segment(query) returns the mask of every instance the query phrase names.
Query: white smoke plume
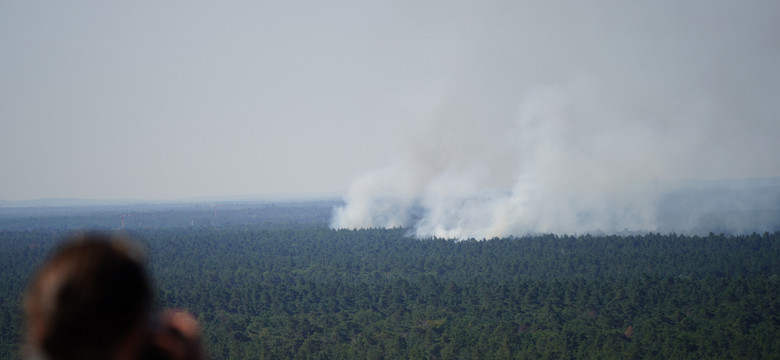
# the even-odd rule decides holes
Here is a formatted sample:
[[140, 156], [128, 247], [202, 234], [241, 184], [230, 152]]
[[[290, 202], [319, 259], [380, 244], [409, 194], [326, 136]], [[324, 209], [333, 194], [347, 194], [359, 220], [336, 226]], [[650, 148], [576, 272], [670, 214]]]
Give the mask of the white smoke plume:
[[[578, 118], [567, 95], [558, 89], [545, 89], [527, 96], [520, 107], [513, 124], [506, 128], [481, 129], [491, 133], [474, 135], [471, 128], [462, 134], [446, 136], [436, 148], [415, 148], [403, 161], [363, 176], [355, 182], [346, 197], [347, 206], [336, 210], [334, 221], [335, 227], [379, 227], [412, 226], [417, 237], [434, 236], [452, 238], [487, 238], [527, 232], [576, 232], [585, 229], [610, 231], [621, 225], [633, 229], [653, 230], [655, 226], [651, 206], [653, 168], [651, 159], [641, 159], [648, 136], [625, 137], [620, 134], [640, 134], [648, 130], [634, 124], [624, 124], [622, 129], [611, 129], [606, 137], [603, 127], [611, 124], [587, 123]], [[514, 181], [508, 186], [494, 181], [508, 170]], [[483, 137], [485, 141], [476, 141], [469, 136]], [[622, 175], [608, 169], [620, 169]]]
[[345, 196], [346, 206], [334, 209], [333, 228], [408, 227], [418, 237], [481, 238], [543, 232], [563, 233], [649, 231], [659, 230], [658, 200], [676, 180], [766, 177], [780, 176], [780, 145], [775, 136], [780, 133], [780, 73], [773, 64], [780, 63], [780, 45], [772, 39], [780, 30], [772, 14], [779, 15], [776, 3], [733, 4], [728, 2], [658, 3], [644, 6], [605, 2], [593, 8], [548, 5], [542, 8], [459, 9], [482, 16], [475, 20], [456, 19], [436, 23], [439, 28], [459, 29], [456, 35], [465, 39], [455, 54], [469, 54], [448, 63], [453, 72], [441, 76], [420, 101], [399, 101], [398, 105], [413, 108], [406, 119], [391, 119], [401, 123], [394, 156], [387, 165], [358, 177]]

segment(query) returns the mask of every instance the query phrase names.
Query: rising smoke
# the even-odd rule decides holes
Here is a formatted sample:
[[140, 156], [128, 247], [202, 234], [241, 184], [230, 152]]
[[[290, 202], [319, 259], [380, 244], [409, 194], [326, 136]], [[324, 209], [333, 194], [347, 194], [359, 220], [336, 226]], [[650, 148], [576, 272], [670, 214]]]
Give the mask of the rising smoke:
[[[770, 177], [780, 175], [780, 145], [775, 136], [780, 133], [780, 74], [772, 64], [780, 63], [780, 45], [771, 39], [780, 31], [774, 15], [779, 15], [777, 4], [687, 3], [663, 2], [639, 8], [621, 3], [603, 3], [593, 9], [567, 7], [480, 9], [479, 17], [454, 35], [465, 39], [456, 54], [469, 54], [451, 61], [451, 77], [433, 89], [435, 102], [403, 104], [419, 109], [409, 119], [396, 119], [406, 126], [395, 141], [397, 152], [387, 165], [358, 177], [345, 195], [346, 206], [334, 209], [333, 228], [406, 227], [417, 237], [482, 238], [543, 232], [564, 233], [688, 230], [672, 226], [664, 210], [670, 195], [682, 192], [679, 180]], [[673, 201], [679, 213], [712, 213], [712, 202], [684, 203]], [[462, 29], [461, 18], [437, 23], [443, 29]], [[780, 224], [780, 220], [769, 218], [768, 223]]]

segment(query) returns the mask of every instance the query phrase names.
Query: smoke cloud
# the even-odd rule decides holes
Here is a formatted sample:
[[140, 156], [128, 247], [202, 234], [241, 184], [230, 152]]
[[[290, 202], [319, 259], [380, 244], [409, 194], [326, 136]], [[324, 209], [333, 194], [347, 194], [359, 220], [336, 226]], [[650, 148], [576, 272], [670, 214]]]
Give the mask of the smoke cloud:
[[[565, 233], [686, 230], [670, 224], [664, 209], [673, 202], [675, 211], [707, 213], [717, 201], [685, 203], [668, 199], [676, 193], [696, 191], [684, 179], [714, 180], [779, 176], [780, 92], [780, 45], [772, 39], [780, 32], [780, 4], [773, 3], [691, 2], [656, 2], [641, 5], [616, 2], [577, 5], [461, 5], [429, 19], [435, 35], [444, 43], [442, 71], [406, 97], [402, 94], [385, 106], [404, 109], [385, 113], [386, 121], [398, 123], [389, 162], [357, 178], [345, 196], [346, 205], [334, 210], [333, 228], [408, 227], [417, 237], [484, 238], [542, 232]], [[411, 18], [430, 13], [410, 6]], [[779, 198], [761, 206], [775, 209]]]

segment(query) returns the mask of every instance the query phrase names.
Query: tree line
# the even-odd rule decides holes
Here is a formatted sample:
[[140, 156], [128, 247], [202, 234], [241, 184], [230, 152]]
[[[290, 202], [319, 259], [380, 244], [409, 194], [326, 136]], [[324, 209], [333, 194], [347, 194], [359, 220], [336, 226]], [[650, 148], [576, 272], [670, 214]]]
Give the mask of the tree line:
[[[139, 228], [127, 233], [147, 249], [149, 270], [156, 283], [158, 306], [188, 308], [199, 317], [210, 356], [215, 359], [479, 359], [547, 358], [551, 359], [610, 358], [777, 358], [780, 353], [780, 307], [780, 233], [692, 236], [653, 233], [630, 236], [560, 236], [548, 234], [487, 240], [416, 239], [407, 236], [407, 229], [333, 230], [318, 222], [291, 225], [247, 224], [194, 227]], [[0, 317], [1, 358], [14, 357], [24, 339], [19, 307], [21, 294], [32, 271], [66, 234], [66, 230], [41, 229], [0, 231], [2, 266], [2, 313]]]

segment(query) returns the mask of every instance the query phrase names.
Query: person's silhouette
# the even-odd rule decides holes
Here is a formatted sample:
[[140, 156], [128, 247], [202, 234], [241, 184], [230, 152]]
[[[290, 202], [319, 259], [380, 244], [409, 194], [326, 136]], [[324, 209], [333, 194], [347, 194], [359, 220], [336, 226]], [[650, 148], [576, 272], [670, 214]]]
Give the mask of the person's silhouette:
[[142, 254], [127, 241], [121, 241], [101, 233], [85, 233], [74, 236], [41, 267], [29, 286], [24, 303], [27, 317], [28, 345], [27, 353], [30, 358], [41, 358], [50, 360], [101, 359], [202, 359], [198, 326], [194, 317], [185, 311], [168, 310], [158, 317], [152, 317], [152, 288], [143, 265]]

